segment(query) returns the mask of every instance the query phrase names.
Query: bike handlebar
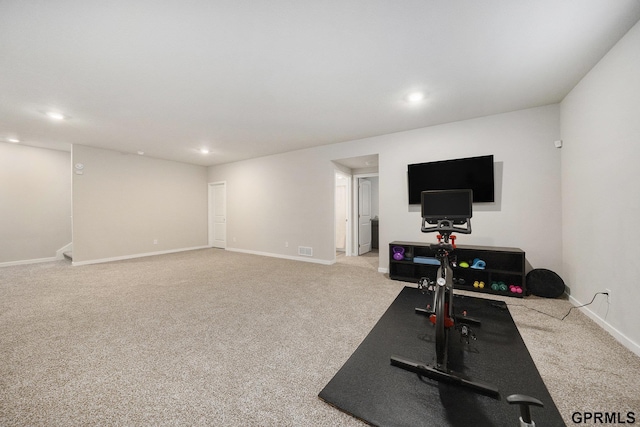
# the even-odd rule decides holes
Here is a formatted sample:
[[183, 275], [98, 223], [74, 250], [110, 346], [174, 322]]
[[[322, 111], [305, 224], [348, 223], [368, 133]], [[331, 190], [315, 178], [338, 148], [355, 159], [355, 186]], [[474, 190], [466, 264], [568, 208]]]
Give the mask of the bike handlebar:
[[467, 218], [465, 223], [466, 227], [456, 227], [453, 220], [441, 219], [437, 220], [437, 225], [430, 227], [426, 226], [427, 220], [423, 217], [421, 231], [425, 233], [430, 232], [452, 233], [454, 232], [462, 234], [471, 234], [471, 225], [470, 220], [471, 219]]

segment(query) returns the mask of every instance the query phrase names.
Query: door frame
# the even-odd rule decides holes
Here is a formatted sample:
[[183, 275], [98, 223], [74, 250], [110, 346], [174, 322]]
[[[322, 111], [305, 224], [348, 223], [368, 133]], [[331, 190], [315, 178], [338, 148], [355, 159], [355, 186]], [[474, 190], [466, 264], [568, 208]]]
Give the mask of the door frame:
[[214, 187], [222, 185], [224, 189], [225, 199], [224, 207], [225, 227], [225, 236], [223, 249], [226, 249], [227, 244], [226, 231], [227, 223], [226, 219], [227, 215], [227, 205], [226, 201], [227, 197], [226, 195], [227, 183], [226, 181], [208, 182], [208, 220], [207, 224], [208, 228], [208, 247], [219, 247], [213, 245], [214, 241], [214, 228], [212, 225], [214, 220], [213, 197], [212, 192], [214, 191]]
[[[353, 217], [358, 219], [359, 215], [358, 208], [359, 195], [359, 191], [358, 180], [361, 178], [379, 177], [379, 172], [369, 173], [355, 174], [351, 176], [353, 177], [352, 184], [352, 188], [353, 190], [352, 195]], [[359, 256], [358, 252], [359, 240], [359, 221], [352, 221], [352, 236], [353, 240], [352, 249], [353, 247], [352, 256]]]
[[[336, 188], [337, 187], [336, 180], [336, 175], [340, 175], [346, 178], [346, 199], [347, 207], [346, 233], [345, 256], [352, 256], [353, 247], [352, 243], [353, 239], [352, 234], [352, 211], [353, 213], [352, 204], [352, 175], [335, 168], [334, 179], [334, 200], [335, 202]], [[336, 247], [336, 230], [338, 226], [334, 221], [334, 251]], [[335, 217], [335, 206], [334, 204], [334, 219]]]

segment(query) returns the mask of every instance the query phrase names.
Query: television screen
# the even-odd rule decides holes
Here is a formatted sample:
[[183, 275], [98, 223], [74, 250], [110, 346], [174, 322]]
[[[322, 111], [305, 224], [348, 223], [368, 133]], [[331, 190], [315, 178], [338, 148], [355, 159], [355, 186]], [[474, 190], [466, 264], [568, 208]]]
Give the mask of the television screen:
[[434, 190], [467, 189], [473, 190], [473, 202], [494, 202], [494, 172], [493, 155], [474, 157], [415, 164], [408, 165], [408, 176], [409, 204], [421, 204], [421, 191]]
[[441, 220], [445, 219], [452, 220], [457, 220], [468, 219], [472, 217], [472, 191], [468, 189], [462, 190], [437, 190], [425, 191], [421, 193], [421, 206], [422, 218], [429, 220]]

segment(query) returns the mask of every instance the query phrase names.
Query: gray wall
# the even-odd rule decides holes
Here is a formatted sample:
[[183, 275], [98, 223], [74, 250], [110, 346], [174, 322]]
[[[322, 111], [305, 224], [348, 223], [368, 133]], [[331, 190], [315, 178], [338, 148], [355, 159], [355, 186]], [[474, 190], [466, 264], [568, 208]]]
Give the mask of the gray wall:
[[604, 327], [635, 351], [640, 355], [640, 311], [636, 308], [640, 297], [638, 282], [640, 275], [640, 228], [638, 224], [640, 216], [640, 169], [638, 165], [640, 156], [640, 22], [586, 75], [561, 104], [562, 154], [563, 264], [564, 277], [571, 290], [571, 296], [579, 303], [588, 303], [596, 292], [609, 288], [612, 292], [609, 305], [604, 296], [598, 296], [595, 303], [585, 309]]
[[9, 264], [24, 261], [33, 261], [53, 259], [56, 255], [56, 251], [71, 242], [71, 189], [70, 156], [68, 152], [29, 147], [16, 144], [0, 143], [0, 243], [0, 264]]
[[209, 167], [209, 181], [227, 181], [227, 249], [259, 252], [280, 256], [297, 257], [297, 246], [312, 246], [316, 261], [329, 263], [334, 260], [334, 166], [332, 160], [379, 153], [380, 269], [387, 269], [388, 243], [394, 240], [426, 241], [431, 237], [420, 233], [420, 208], [408, 206], [406, 172], [408, 163], [493, 154], [497, 163], [497, 203], [474, 206], [473, 235], [460, 237], [459, 243], [519, 247], [526, 251], [527, 258], [533, 267], [544, 267], [557, 271], [561, 269], [560, 151], [552, 143], [560, 138], [559, 105], [537, 108], [427, 128], [319, 147], [218, 166]]
[[209, 182], [227, 181], [227, 249], [264, 253], [276, 256], [298, 257], [298, 246], [313, 247], [314, 258], [310, 259], [326, 263], [335, 256], [334, 237], [334, 193], [335, 181], [333, 165], [323, 156], [319, 156], [317, 150], [310, 149], [292, 152], [213, 167], [209, 169]]
[[155, 159], [112, 151], [74, 145], [72, 150], [73, 164], [83, 163], [83, 175], [73, 174], [73, 251], [74, 263], [84, 263], [207, 246], [207, 171], [205, 167]]

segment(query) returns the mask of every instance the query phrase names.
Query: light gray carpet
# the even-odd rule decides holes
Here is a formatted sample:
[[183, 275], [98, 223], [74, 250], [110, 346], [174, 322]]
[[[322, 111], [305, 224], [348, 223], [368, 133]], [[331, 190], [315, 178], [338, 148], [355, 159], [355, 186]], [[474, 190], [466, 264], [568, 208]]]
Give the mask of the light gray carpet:
[[[394, 281], [377, 272], [377, 257], [339, 257], [338, 263], [328, 266], [209, 249], [103, 264], [73, 267], [66, 261], [0, 268], [0, 426], [126, 425], [305, 426], [359, 426], [363, 424], [321, 401], [317, 395], [358, 346], [406, 283]], [[569, 426], [574, 411], [640, 411], [640, 360], [576, 309], [562, 322], [523, 307], [513, 306], [510, 311], [559, 409]], [[526, 305], [561, 318], [571, 306], [566, 300], [504, 298], [508, 303]]]

